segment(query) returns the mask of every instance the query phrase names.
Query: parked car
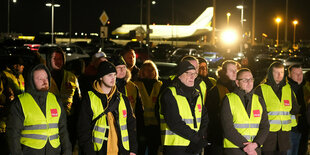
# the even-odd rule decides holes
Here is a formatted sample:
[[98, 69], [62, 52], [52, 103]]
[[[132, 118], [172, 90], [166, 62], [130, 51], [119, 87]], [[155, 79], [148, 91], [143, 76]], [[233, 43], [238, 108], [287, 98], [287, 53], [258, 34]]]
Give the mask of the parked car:
[[175, 49], [176, 48], [172, 45], [168, 44], [158, 44], [154, 49], [153, 47], [152, 51], [154, 58], [152, 59], [162, 61], [166, 61], [170, 55]]
[[174, 75], [176, 72], [177, 65], [176, 63], [172, 63], [164, 62], [156, 61], [153, 63], [155, 63], [157, 67], [159, 72], [159, 76], [160, 80], [164, 81], [168, 79], [170, 75]]
[[70, 61], [83, 58], [89, 58], [90, 56], [86, 52], [82, 50], [82, 48], [76, 45], [70, 44], [72, 45], [66, 44], [60, 44], [62, 45], [58, 45], [62, 48], [66, 55], [66, 61]]
[[184, 56], [188, 55], [193, 56], [198, 56], [196, 57], [201, 56], [197, 53], [199, 52], [195, 49], [189, 48], [180, 48], [176, 49], [170, 56], [169, 59], [170, 62], [174, 62], [178, 63]]

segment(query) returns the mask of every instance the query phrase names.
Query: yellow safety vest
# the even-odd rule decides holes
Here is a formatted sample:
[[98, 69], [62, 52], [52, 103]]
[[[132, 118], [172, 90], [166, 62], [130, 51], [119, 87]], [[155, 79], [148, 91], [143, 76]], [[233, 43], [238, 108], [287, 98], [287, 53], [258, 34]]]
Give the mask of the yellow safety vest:
[[282, 127], [282, 131], [290, 131], [292, 126], [291, 121], [291, 117], [290, 112], [292, 108], [291, 89], [290, 84], [286, 84], [283, 88], [282, 86], [282, 91], [281, 102], [279, 99], [272, 89], [272, 87], [266, 84], [261, 84], [261, 86], [263, 97], [265, 101], [268, 114], [268, 117], [270, 125], [270, 131], [272, 132], [276, 132], [280, 130]]
[[61, 113], [61, 109], [57, 101], [56, 97], [52, 93], [48, 93], [46, 103], [46, 116], [45, 116], [36, 102], [33, 98], [29, 93], [22, 93], [24, 94], [18, 95], [23, 111], [25, 117], [23, 130], [21, 132], [21, 136], [20, 143], [29, 147], [36, 149], [42, 149], [46, 144], [48, 139], [53, 148], [57, 148], [60, 144], [59, 135], [59, 128], [58, 126]]
[[[12, 73], [11, 69], [7, 68], [7, 69], [3, 71], [3, 72], [7, 78], [8, 80], [9, 87], [12, 87], [14, 91], [15, 90], [23, 92], [25, 91], [25, 84], [24, 79], [21, 73], [18, 77], [18, 78]], [[13, 92], [15, 93], [17, 92]], [[16, 95], [18, 94], [14, 94]]]
[[125, 86], [125, 94], [128, 99], [129, 99], [131, 106], [133, 110], [134, 112], [136, 107], [137, 93], [137, 89], [135, 84], [131, 81], [129, 81]]
[[[95, 151], [100, 151], [104, 140], [108, 141], [108, 137], [104, 136], [106, 135], [106, 130], [110, 128], [109, 127], [107, 120], [106, 115], [103, 115], [102, 117], [97, 120], [94, 127], [92, 132], [94, 148]], [[127, 109], [121, 93], [120, 95], [120, 101], [118, 109], [119, 117], [119, 126], [121, 131], [122, 143], [123, 147], [127, 150], [129, 150], [129, 140], [127, 126]], [[92, 120], [93, 120], [97, 117], [103, 112], [104, 112], [104, 108], [102, 105], [101, 99], [97, 96], [91, 91], [88, 91], [89, 99], [90, 97], [91, 108], [93, 112], [93, 116]]]
[[150, 96], [148, 93], [145, 87], [143, 82], [139, 81], [137, 81], [135, 82], [138, 88], [141, 95], [142, 104], [144, 108], [144, 122], [145, 126], [153, 125], [157, 125], [159, 124], [155, 116], [155, 106], [159, 93], [159, 91], [162, 85], [162, 82], [160, 81], [155, 82], [153, 85], [153, 86]]
[[[197, 100], [195, 108], [195, 113], [197, 125], [197, 127], [194, 127], [194, 118], [192, 115], [191, 109], [186, 97], [177, 94], [175, 87], [168, 87], [171, 91], [173, 95], [177, 102], [179, 113], [182, 119], [186, 124], [188, 126], [193, 130], [198, 131], [200, 127], [202, 114], [202, 98], [200, 94]], [[165, 122], [164, 117], [161, 113], [160, 116], [160, 120], [161, 136], [162, 144], [166, 146], [188, 146], [190, 142], [189, 140], [182, 137], [171, 131], [167, 124]]]
[[[257, 134], [259, 130], [259, 126], [261, 121], [263, 110], [263, 109], [256, 94], [253, 95], [252, 99], [251, 112], [250, 117], [249, 117], [245, 108], [240, 108], [244, 106], [238, 95], [234, 93], [229, 93], [225, 95], [228, 97], [231, 111], [233, 117], [233, 121], [235, 129], [245, 138], [250, 142], [252, 142]], [[224, 138], [224, 148], [240, 148], [234, 144], [226, 138]], [[226, 131], [229, 132], [231, 131]]]
[[52, 77], [51, 80], [51, 86], [49, 92], [53, 93], [54, 94], [59, 97], [64, 105], [67, 105], [67, 103], [72, 103], [73, 101], [74, 92], [78, 86], [79, 88], [78, 83], [76, 76], [72, 73], [68, 71], [64, 70], [64, 74], [61, 85], [61, 88], [59, 89], [56, 83]]

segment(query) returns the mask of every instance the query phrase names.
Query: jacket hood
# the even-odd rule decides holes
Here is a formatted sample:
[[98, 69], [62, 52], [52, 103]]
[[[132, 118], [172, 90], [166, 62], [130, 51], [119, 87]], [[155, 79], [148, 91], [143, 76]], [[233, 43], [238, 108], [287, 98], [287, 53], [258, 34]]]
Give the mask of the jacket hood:
[[51, 82], [51, 76], [49, 71], [46, 66], [42, 64], [39, 64], [35, 66], [31, 68], [32, 69], [28, 72], [27, 76], [25, 84], [26, 83], [25, 89], [26, 89], [25, 91], [31, 94], [37, 96], [35, 95], [40, 95], [47, 94], [48, 91], [44, 92], [40, 91], [37, 90], [34, 83], [33, 76], [34, 71], [43, 69], [44, 70], [45, 70], [48, 76], [49, 88], [51, 85], [50, 80]]
[[[267, 71], [267, 74], [265, 78], [262, 82], [263, 83], [265, 83], [269, 85], [277, 85], [273, 77], [273, 69], [275, 65], [275, 63], [272, 63], [269, 67]], [[285, 85], [286, 81], [285, 77], [283, 77], [282, 81], [278, 84], [280, 85]]]
[[61, 68], [65, 68], [64, 67], [66, 60], [65, 54], [61, 48], [59, 46], [59, 49], [50, 50], [46, 55], [46, 65], [49, 70], [52, 71], [53, 69], [51, 64], [52, 54], [55, 52], [62, 54], [63, 60], [63, 67]]

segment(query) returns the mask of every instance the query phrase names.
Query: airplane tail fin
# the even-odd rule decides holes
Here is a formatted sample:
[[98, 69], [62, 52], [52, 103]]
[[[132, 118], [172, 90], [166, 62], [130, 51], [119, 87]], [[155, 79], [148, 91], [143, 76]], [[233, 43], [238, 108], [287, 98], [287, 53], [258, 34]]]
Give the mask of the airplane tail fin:
[[211, 21], [213, 17], [213, 7], [208, 7], [192, 24], [191, 22], [191, 26], [195, 26], [204, 27], [211, 26]]

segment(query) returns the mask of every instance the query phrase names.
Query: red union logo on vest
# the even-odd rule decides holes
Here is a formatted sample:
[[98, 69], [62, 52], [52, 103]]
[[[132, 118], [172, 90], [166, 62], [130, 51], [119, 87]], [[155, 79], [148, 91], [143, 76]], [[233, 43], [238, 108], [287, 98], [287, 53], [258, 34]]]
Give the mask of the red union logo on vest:
[[125, 110], [121, 111], [123, 112], [123, 117], [126, 118], [127, 116], [127, 111]]
[[54, 117], [58, 117], [58, 114], [57, 109], [51, 109], [51, 116]]
[[254, 117], [260, 117], [260, 110], [253, 110], [253, 113]]
[[201, 104], [198, 104], [197, 107], [198, 107], [198, 111], [201, 112], [201, 107], [202, 109]]
[[289, 100], [284, 100], [284, 105], [286, 106], [290, 106], [290, 104]]

